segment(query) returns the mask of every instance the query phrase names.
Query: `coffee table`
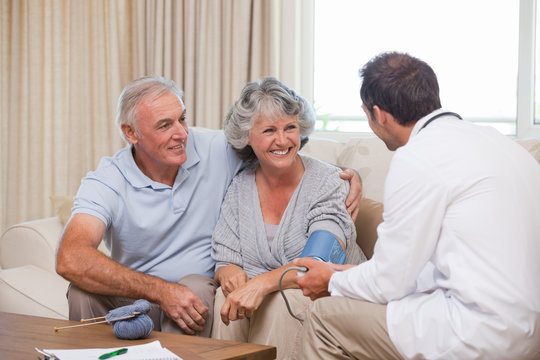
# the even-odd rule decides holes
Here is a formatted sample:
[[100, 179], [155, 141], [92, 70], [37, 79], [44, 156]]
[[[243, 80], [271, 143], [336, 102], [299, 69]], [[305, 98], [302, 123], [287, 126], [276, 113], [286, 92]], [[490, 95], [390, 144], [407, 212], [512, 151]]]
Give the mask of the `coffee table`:
[[33, 348], [49, 349], [104, 348], [131, 346], [159, 340], [162, 346], [167, 348], [185, 360], [211, 360], [241, 359], [258, 360], [276, 359], [276, 348], [271, 346], [212, 339], [153, 331], [148, 338], [141, 340], [121, 340], [115, 336], [110, 325], [103, 324], [66, 329], [55, 332], [53, 327], [58, 327], [79, 324], [80, 322], [0, 312], [0, 359], [20, 360], [25, 359], [37, 359], [39, 354]]

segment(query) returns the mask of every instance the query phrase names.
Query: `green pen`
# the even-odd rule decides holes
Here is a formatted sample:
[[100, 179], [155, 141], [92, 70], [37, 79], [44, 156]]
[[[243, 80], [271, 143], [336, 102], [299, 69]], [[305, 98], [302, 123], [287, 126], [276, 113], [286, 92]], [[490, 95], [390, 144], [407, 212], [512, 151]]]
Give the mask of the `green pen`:
[[128, 349], [127, 348], [123, 348], [109, 353], [104, 354], [100, 356], [99, 355], [99, 359], [107, 359], [117, 355], [119, 355], [127, 353]]

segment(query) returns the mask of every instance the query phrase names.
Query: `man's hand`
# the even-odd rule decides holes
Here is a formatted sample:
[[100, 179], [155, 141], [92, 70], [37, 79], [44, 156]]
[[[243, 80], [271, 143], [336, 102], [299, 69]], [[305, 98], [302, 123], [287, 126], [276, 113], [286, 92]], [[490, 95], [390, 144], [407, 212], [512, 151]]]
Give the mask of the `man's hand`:
[[309, 268], [305, 275], [301, 276], [297, 276], [296, 281], [298, 285], [302, 290], [304, 296], [308, 296], [312, 300], [331, 295], [328, 291], [328, 285], [331, 277], [335, 271], [330, 264], [307, 257], [303, 258], [298, 258], [293, 261], [294, 266], [303, 266]]
[[355, 221], [359, 211], [359, 204], [362, 197], [362, 182], [359, 174], [355, 170], [351, 169], [345, 169], [341, 174], [340, 172], [340, 177], [345, 180], [348, 180], [350, 184], [350, 190], [345, 203], [347, 208], [348, 213], [350, 214], [353, 221]]
[[187, 334], [193, 335], [197, 332], [202, 331], [206, 321], [207, 315], [209, 310], [202, 302], [188, 287], [178, 284], [166, 283], [160, 296], [160, 300], [159, 304], [164, 313], [176, 322], [181, 329]]
[[232, 292], [247, 282], [249, 279], [246, 272], [238, 266], [233, 264], [220, 267], [216, 270], [215, 276], [215, 280], [221, 285], [222, 291], [225, 297], [226, 297]]
[[144, 298], [159, 305], [165, 314], [175, 321], [185, 333], [192, 334], [203, 329], [209, 309], [202, 302], [190, 289], [184, 286], [167, 282], [159, 278], [135, 271], [120, 264], [96, 250], [105, 232], [105, 225], [99, 218], [86, 214], [75, 214], [67, 225], [63, 235], [57, 257], [57, 272], [80, 288], [88, 292], [110, 296], [121, 296], [137, 299]]
[[223, 323], [227, 325], [232, 321], [251, 317], [253, 313], [262, 303], [266, 294], [264, 290], [266, 287], [258, 283], [259, 282], [257, 278], [253, 278], [243, 285], [229, 294], [220, 312]]

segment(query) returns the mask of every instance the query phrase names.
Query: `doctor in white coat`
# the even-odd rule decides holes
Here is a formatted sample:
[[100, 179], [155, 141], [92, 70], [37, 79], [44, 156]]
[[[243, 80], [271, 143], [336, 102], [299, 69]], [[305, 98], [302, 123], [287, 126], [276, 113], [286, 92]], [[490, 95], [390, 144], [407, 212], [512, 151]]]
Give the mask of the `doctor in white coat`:
[[476, 125], [461, 119], [459, 115], [441, 109], [437, 79], [428, 64], [407, 54], [386, 52], [372, 59], [360, 72], [362, 78], [361, 97], [372, 131], [395, 152], [385, 185], [383, 221], [378, 228], [378, 238], [372, 259], [357, 266], [334, 266], [306, 258], [295, 260], [296, 264], [308, 267], [309, 272], [296, 280], [305, 295], [315, 299], [304, 327], [304, 358], [309, 359], [325, 358], [349, 359], [540, 359], [540, 203], [540, 166], [521, 146], [489, 127]]

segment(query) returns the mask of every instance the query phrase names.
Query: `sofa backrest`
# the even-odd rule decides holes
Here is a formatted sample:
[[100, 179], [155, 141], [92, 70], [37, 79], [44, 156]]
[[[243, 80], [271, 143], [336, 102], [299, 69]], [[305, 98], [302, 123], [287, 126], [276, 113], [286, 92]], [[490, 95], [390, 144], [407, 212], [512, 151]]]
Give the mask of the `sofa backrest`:
[[[355, 169], [361, 176], [363, 183], [363, 191], [364, 197], [382, 202], [385, 179], [388, 172], [391, 160], [394, 152], [387, 149], [383, 141], [376, 137], [352, 138], [346, 141], [338, 141], [326, 138], [319, 138], [314, 134], [301, 152], [302, 153], [338, 166]], [[540, 165], [540, 138], [531, 138], [529, 139], [516, 139], [515, 141], [526, 149]]]
[[383, 141], [374, 136], [362, 138], [353, 138], [345, 142], [342, 142], [329, 139], [318, 138], [314, 135], [300, 152], [302, 153], [341, 167], [354, 169], [358, 172], [362, 179], [363, 185], [363, 196], [382, 203], [384, 184], [393, 154], [393, 152], [389, 151]]

